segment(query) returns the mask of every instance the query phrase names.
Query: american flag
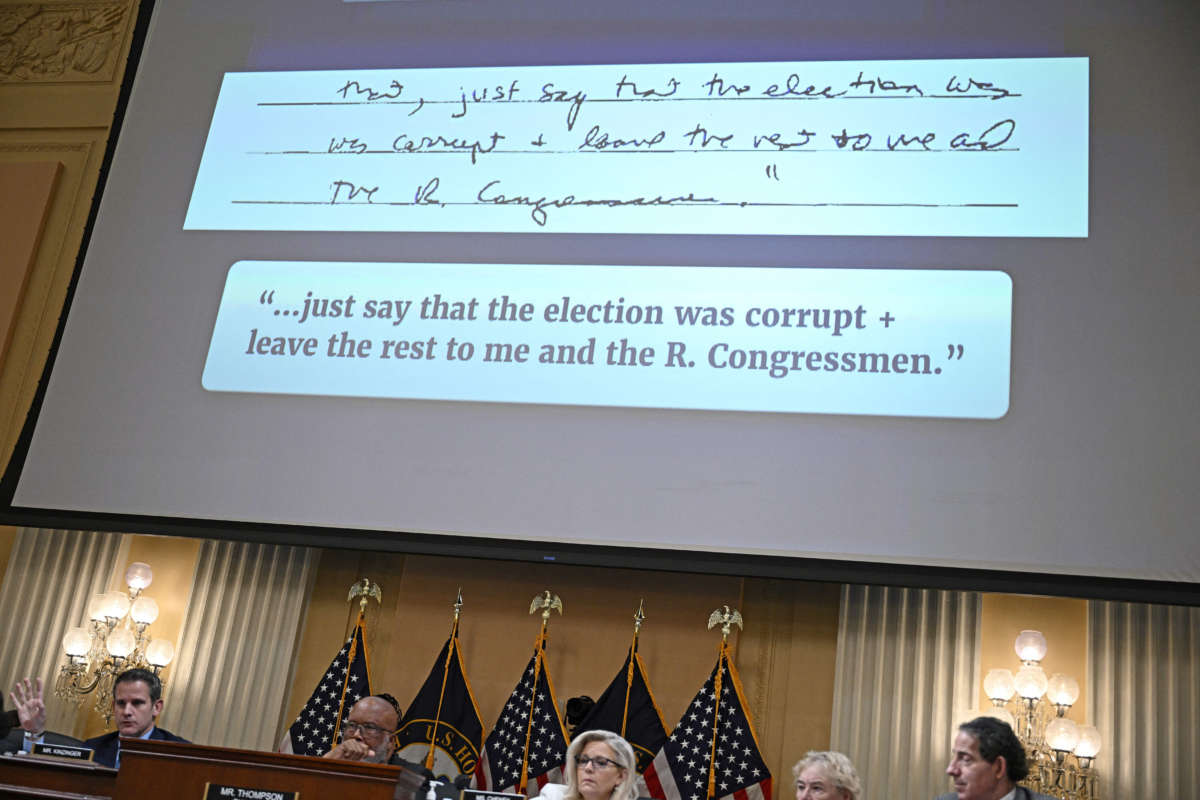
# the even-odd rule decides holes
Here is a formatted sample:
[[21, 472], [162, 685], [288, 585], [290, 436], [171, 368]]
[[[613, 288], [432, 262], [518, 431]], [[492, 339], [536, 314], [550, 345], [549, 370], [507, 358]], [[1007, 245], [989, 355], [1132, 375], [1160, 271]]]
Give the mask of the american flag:
[[753, 728], [746, 710], [743, 690], [735, 669], [729, 659], [727, 646], [723, 643], [717, 665], [645, 772], [644, 779], [651, 796], [660, 800], [771, 800], [771, 775], [761, 755]]
[[333, 748], [342, 719], [358, 699], [371, 694], [361, 614], [352, 635], [334, 657], [329, 667], [295, 721], [284, 735], [277, 752], [319, 756]]
[[[479, 789], [499, 792], [531, 794], [525, 790], [529, 782], [535, 781], [539, 788], [547, 783], [562, 783], [567, 744], [565, 728], [559, 716], [551, 682], [546, 668], [543, 637], [539, 637], [535, 652], [484, 744], [484, 752], [476, 771], [476, 782]], [[525, 748], [528, 740], [528, 756]]]

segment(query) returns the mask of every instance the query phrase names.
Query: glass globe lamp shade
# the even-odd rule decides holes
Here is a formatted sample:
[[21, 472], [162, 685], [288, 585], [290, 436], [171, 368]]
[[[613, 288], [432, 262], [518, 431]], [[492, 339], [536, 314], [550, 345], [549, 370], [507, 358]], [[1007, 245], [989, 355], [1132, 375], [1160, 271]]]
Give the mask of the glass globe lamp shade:
[[146, 650], [146, 659], [152, 665], [158, 667], [163, 667], [170, 663], [174, 655], [174, 646], [172, 642], [166, 639], [156, 638], [151, 641]]
[[1019, 659], [1023, 662], [1039, 662], [1044, 659], [1047, 651], [1047, 642], [1045, 637], [1040, 631], [1030, 630], [1024, 630], [1016, 637], [1014, 648]]
[[1073, 752], [1080, 738], [1079, 726], [1072, 720], [1064, 717], [1055, 719], [1046, 725], [1045, 734], [1046, 743], [1053, 749], [1058, 751]]
[[149, 597], [145, 596], [139, 596], [133, 603], [131, 607], [131, 617], [135, 622], [148, 625], [153, 623], [158, 618], [159, 610], [156, 601]]
[[81, 627], [70, 628], [64, 636], [62, 642], [63, 648], [68, 656], [83, 657], [87, 655], [91, 646], [91, 639], [87, 630]]
[[1079, 727], [1079, 738], [1074, 750], [1075, 755], [1080, 758], [1094, 758], [1099, 752], [1101, 748], [1101, 735], [1099, 731], [1095, 726], [1089, 725], [1085, 725]]
[[151, 567], [147, 564], [143, 562], [133, 562], [128, 567], [125, 574], [125, 581], [132, 591], [139, 591], [144, 589], [151, 585], [153, 578], [153, 573]]
[[1003, 701], [1007, 701], [1015, 694], [1014, 677], [1011, 671], [1007, 669], [993, 669], [988, 672], [984, 680], [984, 689], [989, 699]]
[[89, 619], [95, 621], [100, 622], [104, 621], [108, 603], [108, 599], [106, 594], [101, 593], [93, 595], [89, 602], [88, 609]]
[[1047, 689], [1048, 682], [1043, 669], [1038, 666], [1023, 666], [1014, 677], [1014, 685], [1017, 692], [1024, 699], [1035, 700], [1043, 696]]
[[1047, 697], [1052, 704], [1064, 706], [1071, 706], [1078, 700], [1080, 689], [1078, 682], [1073, 678], [1061, 673], [1057, 673], [1049, 679], [1047, 689]]
[[133, 633], [127, 629], [123, 628], [119, 628], [112, 631], [107, 638], [106, 645], [108, 651], [114, 658], [125, 658], [134, 650], [136, 643]]
[[104, 615], [109, 618], [118, 619], [123, 618], [128, 611], [130, 606], [130, 599], [125, 593], [118, 591], [113, 591], [105, 594], [105, 600]]

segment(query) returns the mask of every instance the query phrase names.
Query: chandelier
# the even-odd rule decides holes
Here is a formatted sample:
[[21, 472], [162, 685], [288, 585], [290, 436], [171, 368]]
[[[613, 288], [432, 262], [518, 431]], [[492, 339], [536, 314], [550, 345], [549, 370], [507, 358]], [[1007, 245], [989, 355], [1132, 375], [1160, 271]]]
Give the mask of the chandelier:
[[1016, 638], [1014, 648], [1023, 665], [1014, 673], [1007, 669], [990, 669], [984, 680], [984, 691], [994, 704], [990, 714], [1009, 723], [1026, 749], [1031, 772], [1025, 782], [1030, 789], [1064, 800], [1098, 800], [1094, 760], [1101, 747], [1101, 735], [1095, 726], [1078, 724], [1065, 716], [1079, 698], [1080, 686], [1073, 677], [1057, 673], [1048, 678], [1040, 664], [1047, 651], [1047, 640], [1040, 631], [1024, 630]]
[[149, 627], [158, 617], [158, 603], [141, 593], [153, 580], [152, 567], [139, 561], [129, 564], [124, 577], [129, 592], [115, 591], [95, 595], [89, 604], [89, 620], [84, 627], [70, 628], [61, 642], [68, 658], [57, 676], [55, 694], [59, 699], [81, 705], [86, 694], [95, 692], [95, 709], [110, 725], [112, 720], [113, 684], [115, 677], [127, 669], [140, 668], [149, 670], [157, 675], [174, 657], [174, 645], [168, 639], [150, 639]]

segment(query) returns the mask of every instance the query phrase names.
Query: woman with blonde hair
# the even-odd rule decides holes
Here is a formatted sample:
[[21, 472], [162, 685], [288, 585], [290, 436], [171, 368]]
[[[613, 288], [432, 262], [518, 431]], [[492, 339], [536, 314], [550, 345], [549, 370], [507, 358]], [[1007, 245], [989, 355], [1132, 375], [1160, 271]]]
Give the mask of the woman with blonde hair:
[[636, 762], [632, 748], [625, 739], [615, 733], [604, 730], [590, 730], [575, 736], [567, 751], [565, 768], [566, 786], [549, 784], [541, 788], [540, 797], [550, 800], [636, 800]]
[[796, 800], [859, 800], [862, 790], [860, 780], [850, 759], [842, 753], [834, 751], [810, 751], [792, 768], [796, 781]]

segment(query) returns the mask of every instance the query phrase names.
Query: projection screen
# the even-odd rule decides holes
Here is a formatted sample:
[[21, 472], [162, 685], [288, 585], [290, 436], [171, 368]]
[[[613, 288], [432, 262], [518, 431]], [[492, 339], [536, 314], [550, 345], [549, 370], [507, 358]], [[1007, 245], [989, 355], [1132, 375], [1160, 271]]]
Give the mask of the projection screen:
[[5, 479], [9, 519], [213, 533], [252, 530], [271, 540], [622, 564], [687, 565], [787, 575], [794, 565], [929, 570], [931, 575], [995, 573], [1018, 589], [1031, 575], [1068, 582], [1165, 586], [1195, 600], [1200, 577], [1197, 404], [1200, 393], [1196, 104], [1189, 101], [1200, 13], [1194, 3], [956, 4], [914, 2], [572, 3], [529, 1], [156, 0], [48, 379]]

